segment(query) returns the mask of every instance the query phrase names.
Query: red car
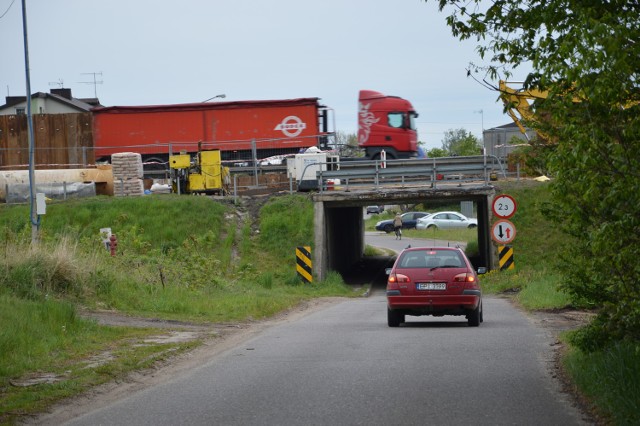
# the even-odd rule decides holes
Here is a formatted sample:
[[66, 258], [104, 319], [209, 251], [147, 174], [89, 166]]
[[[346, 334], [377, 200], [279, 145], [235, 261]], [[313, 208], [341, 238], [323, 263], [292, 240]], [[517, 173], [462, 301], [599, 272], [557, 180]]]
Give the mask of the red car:
[[478, 273], [485, 273], [486, 268], [481, 268], [476, 272], [462, 249], [451, 247], [439, 247], [433, 248], [417, 247], [404, 249], [397, 258], [392, 268], [388, 269], [388, 280], [386, 289], [388, 320], [389, 327], [396, 327], [405, 322], [405, 315], [419, 316], [424, 315], [442, 316], [447, 315], [463, 315], [467, 318], [469, 326], [478, 326], [483, 322], [482, 295], [478, 280]]

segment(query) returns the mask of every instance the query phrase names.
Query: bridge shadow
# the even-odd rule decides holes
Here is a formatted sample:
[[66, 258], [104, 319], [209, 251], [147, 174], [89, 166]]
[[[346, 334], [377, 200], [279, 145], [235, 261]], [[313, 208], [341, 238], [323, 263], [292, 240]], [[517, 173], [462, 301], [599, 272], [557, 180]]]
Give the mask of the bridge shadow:
[[386, 288], [387, 276], [384, 269], [392, 267], [396, 257], [397, 256], [372, 256], [364, 257], [347, 269], [339, 271], [346, 284], [356, 286], [367, 285], [371, 285], [372, 289], [382, 289]]

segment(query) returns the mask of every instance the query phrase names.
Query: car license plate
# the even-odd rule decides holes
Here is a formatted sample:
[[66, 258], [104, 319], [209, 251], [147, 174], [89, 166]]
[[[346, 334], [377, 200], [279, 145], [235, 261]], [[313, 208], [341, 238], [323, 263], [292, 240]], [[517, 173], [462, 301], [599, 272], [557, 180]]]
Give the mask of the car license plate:
[[420, 290], [446, 290], [446, 283], [442, 282], [438, 282], [436, 283], [417, 283], [417, 289]]

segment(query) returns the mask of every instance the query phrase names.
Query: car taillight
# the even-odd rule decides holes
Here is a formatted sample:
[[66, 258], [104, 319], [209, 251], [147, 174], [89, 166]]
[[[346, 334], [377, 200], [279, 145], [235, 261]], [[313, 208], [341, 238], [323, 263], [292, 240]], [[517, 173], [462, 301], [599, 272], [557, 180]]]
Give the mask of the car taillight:
[[453, 280], [456, 282], [474, 283], [476, 281], [474, 275], [469, 273], [463, 273], [456, 275]]
[[473, 273], [461, 273], [463, 274], [459, 274], [454, 277], [454, 282], [460, 282], [464, 283], [464, 288], [470, 288], [474, 289], [478, 288], [478, 285], [476, 277]]
[[398, 288], [398, 284], [405, 283], [409, 283], [411, 282], [410, 278], [405, 275], [395, 273], [397, 274], [390, 274], [388, 279], [387, 288], [390, 289], [396, 289]]

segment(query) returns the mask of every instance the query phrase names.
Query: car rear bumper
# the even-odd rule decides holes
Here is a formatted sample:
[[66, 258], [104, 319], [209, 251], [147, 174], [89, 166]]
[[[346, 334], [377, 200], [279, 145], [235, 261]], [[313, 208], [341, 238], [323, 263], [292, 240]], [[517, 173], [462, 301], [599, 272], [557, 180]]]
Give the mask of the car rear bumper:
[[481, 298], [480, 292], [475, 292], [471, 294], [455, 295], [435, 295], [431, 294], [427, 295], [406, 296], [389, 294], [387, 296], [388, 305], [389, 309], [402, 311], [406, 313], [419, 315], [438, 314], [462, 315], [477, 308], [480, 302]]

